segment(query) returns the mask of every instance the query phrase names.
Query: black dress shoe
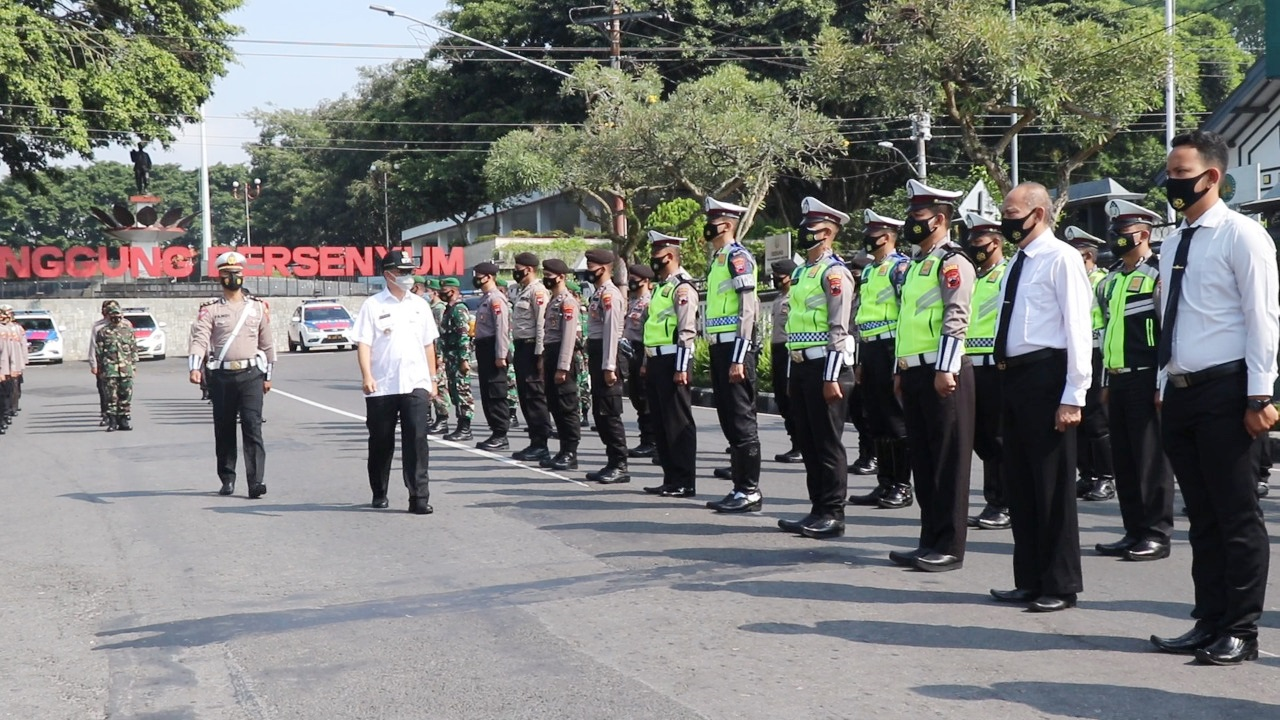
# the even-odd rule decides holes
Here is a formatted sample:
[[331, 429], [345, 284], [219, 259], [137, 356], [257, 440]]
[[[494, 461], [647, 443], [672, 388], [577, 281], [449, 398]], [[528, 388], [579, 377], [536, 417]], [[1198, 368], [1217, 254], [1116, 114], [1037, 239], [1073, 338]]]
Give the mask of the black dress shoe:
[[875, 475], [878, 471], [878, 461], [876, 457], [872, 456], [864, 456], [859, 458], [847, 468], [848, 474], [865, 475]]
[[675, 486], [664, 483], [657, 486], [644, 487], [643, 490], [645, 493], [653, 495], [664, 496], [667, 491], [675, 489]]
[[553, 462], [561, 456], [558, 452], [554, 457], [549, 452], [537, 462], [540, 468], [550, 469]]
[[786, 452], [774, 455], [775, 462], [786, 463], [798, 463], [803, 461], [802, 453], [798, 450], [794, 448]]
[[561, 471], [578, 469], [578, 460], [575, 452], [562, 452], [553, 459], [549, 467], [550, 469]]
[[911, 487], [905, 484], [894, 484], [878, 502], [878, 506], [882, 509], [901, 509], [909, 507], [913, 504], [913, 493]]
[[794, 520], [782, 519], [777, 522], [778, 528], [784, 531], [797, 534], [801, 534], [802, 528], [816, 520], [816, 516], [811, 513], [798, 520]]
[[991, 595], [996, 601], [1011, 603], [1027, 603], [1037, 599], [1039, 593], [1033, 591], [1015, 588], [1011, 590], [999, 590], [993, 589], [989, 591]]
[[1256, 489], [1256, 494], [1258, 498], [1266, 498], [1269, 494], [1269, 484], [1264, 481], [1258, 481]]
[[1088, 501], [1104, 501], [1109, 500], [1115, 497], [1115, 491], [1114, 482], [1109, 478], [1100, 478], [1094, 485], [1093, 489], [1085, 495], [1084, 499]]
[[1095, 545], [1095, 550], [1099, 555], [1111, 557], [1125, 557], [1130, 549], [1137, 545], [1139, 541], [1138, 539], [1130, 536], [1125, 536], [1119, 541], [1112, 543], [1099, 543]]
[[477, 443], [476, 447], [483, 450], [493, 451], [507, 449], [509, 448], [509, 439], [505, 436], [493, 436], [481, 442]]
[[1049, 595], [1042, 595], [1031, 602], [1028, 607], [1029, 611], [1042, 613], [1055, 612], [1075, 607], [1077, 602], [1077, 598], [1075, 594], [1063, 595], [1065, 596]]
[[1206, 648], [1212, 644], [1218, 639], [1216, 634], [1199, 626], [1195, 626], [1188, 632], [1174, 638], [1165, 638], [1154, 635], [1150, 636], [1150, 641], [1156, 648], [1162, 652], [1173, 654], [1192, 654], [1201, 649]]
[[857, 506], [865, 506], [874, 507], [879, 506], [879, 502], [887, 494], [887, 488], [883, 486], [878, 485], [868, 493], [863, 495], [851, 495], [848, 497], [847, 504]]
[[428, 515], [433, 513], [434, 509], [427, 501], [423, 500], [414, 499], [409, 506], [408, 512], [417, 515]]
[[716, 468], [713, 473], [716, 478], [728, 480], [733, 480], [732, 468]]
[[223, 481], [218, 494], [222, 496], [229, 496], [233, 494], [235, 489], [235, 480], [230, 481]]
[[1169, 543], [1151, 539], [1147, 539], [1139, 542], [1128, 551], [1125, 556], [1127, 560], [1134, 561], [1151, 561], [1163, 559], [1169, 557], [1170, 553], [1170, 545]]
[[650, 443], [644, 443], [634, 448], [628, 449], [628, 457], [635, 458], [645, 458], [652, 457], [656, 451], [656, 447]]
[[915, 565], [916, 569], [927, 572], [944, 572], [958, 570], [963, 567], [963, 560], [954, 555], [931, 552], [927, 554], [916, 558]]
[[707, 503], [707, 507], [719, 513], [734, 514], [756, 512], [762, 510], [762, 496], [758, 491], [746, 493], [736, 491], [729, 494], [721, 500]]
[[1011, 519], [1006, 508], [991, 506], [987, 506], [977, 517], [973, 519], [974, 523], [972, 526], [982, 529], [1001, 530], [1011, 528]]
[[512, 454], [513, 459], [524, 461], [540, 461], [551, 456], [547, 447], [534, 446], [530, 446]]
[[250, 485], [248, 496], [251, 499], [257, 499], [267, 494], [267, 487], [264, 483], [254, 485]]
[[826, 539], [837, 538], [843, 536], [845, 532], [845, 524], [843, 520], [832, 518], [821, 518], [801, 528], [801, 534], [805, 537], [816, 539]]
[[389, 507], [389, 503], [388, 498], [375, 496], [372, 500], [370, 507], [377, 509], [384, 509]]
[[1197, 662], [1202, 664], [1221, 665], [1235, 665], [1247, 661], [1257, 660], [1259, 653], [1257, 638], [1249, 639], [1225, 635], [1206, 647], [1200, 649], [1195, 652]]
[[588, 482], [597, 482], [599, 477], [608, 469], [607, 466], [598, 471], [594, 471], [586, 473], [585, 478]]
[[928, 549], [918, 548], [909, 552], [893, 551], [889, 552], [889, 559], [895, 564], [903, 567], [912, 568], [916, 567], [916, 559], [928, 553]]
[[668, 488], [660, 493], [661, 497], [684, 498], [691, 498], [696, 496], [696, 488], [690, 487], [668, 486]]
[[596, 482], [603, 484], [623, 484], [631, 482], [631, 476], [626, 465], [625, 464], [605, 468], [597, 477]]

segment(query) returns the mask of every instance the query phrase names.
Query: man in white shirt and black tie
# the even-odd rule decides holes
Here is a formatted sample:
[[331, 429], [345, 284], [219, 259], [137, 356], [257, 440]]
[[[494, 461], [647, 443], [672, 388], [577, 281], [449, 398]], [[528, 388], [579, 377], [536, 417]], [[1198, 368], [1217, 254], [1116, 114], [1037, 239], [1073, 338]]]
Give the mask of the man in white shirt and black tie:
[[1195, 598], [1195, 628], [1178, 638], [1151, 637], [1151, 643], [1164, 652], [1195, 655], [1200, 664], [1228, 665], [1258, 658], [1257, 623], [1263, 610], [1269, 560], [1268, 536], [1256, 495], [1256, 457], [1251, 451], [1255, 438], [1265, 435], [1278, 418], [1271, 398], [1277, 375], [1277, 347], [1280, 342], [1280, 291], [1273, 241], [1258, 223], [1231, 210], [1219, 199], [1219, 187], [1226, 173], [1228, 149], [1220, 135], [1199, 131], [1174, 138], [1167, 162], [1169, 203], [1184, 215], [1184, 222], [1163, 244], [1160, 266], [1165, 313], [1158, 357], [1162, 410], [1162, 440], [1187, 506]]
[[1029, 604], [1030, 611], [1051, 612], [1073, 607], [1083, 587], [1075, 490], [1076, 427], [1080, 424], [1086, 393], [1092, 381], [1092, 292], [1080, 253], [1053, 235], [1053, 206], [1045, 186], [1026, 182], [1010, 191], [1002, 207], [1001, 233], [1020, 248], [1004, 276], [1003, 301], [998, 321], [994, 354], [1002, 375], [1005, 478], [1014, 542], [1014, 590], [991, 590], [996, 600]]

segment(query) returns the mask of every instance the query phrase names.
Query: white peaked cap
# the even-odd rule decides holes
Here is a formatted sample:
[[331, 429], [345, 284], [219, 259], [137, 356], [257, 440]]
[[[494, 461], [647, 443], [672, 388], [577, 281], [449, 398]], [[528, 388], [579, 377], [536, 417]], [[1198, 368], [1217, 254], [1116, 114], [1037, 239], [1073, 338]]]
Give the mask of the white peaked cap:
[[904, 221], [881, 215], [870, 209], [864, 209], [864, 225], [869, 226], [875, 225], [888, 226], [896, 228], [900, 228], [904, 225]]
[[1126, 200], [1113, 199], [1108, 201], [1105, 207], [1107, 214], [1112, 221], [1112, 225], [1121, 225], [1138, 223], [1155, 224], [1162, 224], [1166, 220], [1163, 216], [1153, 211]]
[[218, 256], [215, 263], [217, 269], [230, 268], [243, 268], [247, 260], [244, 255], [235, 251], [229, 251]]
[[683, 237], [668, 235], [655, 230], [648, 230], [648, 238], [651, 244], [654, 249], [673, 245], [678, 246], [686, 240]]
[[704, 202], [704, 210], [706, 214], [713, 216], [728, 216], [739, 218], [747, 213], [747, 208], [734, 204], [722, 202], [712, 197], [707, 196]]
[[915, 179], [907, 180], [906, 187], [909, 203], [914, 206], [937, 204], [953, 204], [962, 197], [963, 193], [958, 191], [952, 191], [931, 187]]
[[1099, 247], [1106, 243], [1104, 240], [1087, 232], [1081, 228], [1073, 225], [1066, 228], [1064, 232], [1065, 240], [1069, 243], [1075, 245], [1090, 245]]
[[833, 208], [810, 196], [803, 199], [801, 203], [801, 210], [804, 222], [823, 221], [834, 222], [842, 226], [848, 223], [850, 219], [849, 215]]
[[966, 212], [964, 218], [964, 222], [967, 228], [971, 230], [978, 228], [994, 228], [999, 229], [1001, 226], [1001, 222], [981, 214], [972, 212]]

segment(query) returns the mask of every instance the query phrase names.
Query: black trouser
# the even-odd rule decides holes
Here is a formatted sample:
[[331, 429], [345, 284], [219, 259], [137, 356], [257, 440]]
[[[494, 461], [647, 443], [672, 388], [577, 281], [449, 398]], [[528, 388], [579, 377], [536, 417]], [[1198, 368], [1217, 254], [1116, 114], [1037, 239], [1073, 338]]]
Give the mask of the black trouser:
[[719, 423], [730, 447], [731, 467], [735, 491], [747, 494], [758, 492], [760, 472], [760, 445], [758, 433], [756, 400], [757, 364], [758, 354], [749, 350], [745, 355], [743, 365], [745, 380], [739, 383], [730, 382], [729, 375], [735, 342], [720, 342], [710, 346], [710, 365], [712, 386]]
[[771, 343], [771, 378], [775, 401], [779, 414], [783, 417], [785, 430], [794, 449], [796, 446], [795, 425], [792, 416], [788, 385], [789, 355], [785, 343]]
[[537, 366], [536, 341], [532, 339], [516, 339], [515, 344], [515, 354], [514, 358], [518, 397], [523, 414], [527, 423], [531, 447], [546, 447], [551, 429], [551, 421], [547, 404], [546, 387]]
[[237, 455], [236, 420], [238, 414], [243, 438], [246, 477], [250, 486], [263, 484], [266, 455], [262, 432], [262, 418], [265, 375], [261, 369], [251, 368], [242, 371], [208, 370], [209, 388], [212, 403], [218, 476], [222, 482], [234, 482], [236, 478]]
[[858, 385], [862, 394], [868, 432], [875, 441], [877, 460], [877, 485], [886, 490], [894, 484], [906, 484], [910, 479], [905, 440], [907, 436], [903, 408], [900, 401], [893, 391], [896, 360], [894, 338], [887, 338], [861, 343], [860, 348], [861, 381]]
[[1155, 405], [1156, 369], [1109, 375], [1108, 411], [1116, 490], [1126, 536], [1139, 540], [1148, 539], [1169, 542], [1173, 524], [1173, 502], [1174, 478], [1161, 443], [1159, 414]]
[[628, 377], [627, 381], [629, 398], [636, 412], [641, 445], [650, 444], [656, 444], [653, 415], [650, 410], [650, 405], [648, 395], [647, 378], [640, 374], [640, 370], [644, 363], [644, 350], [641, 343], [632, 343], [633, 353], [628, 362]]
[[983, 463], [983, 495], [987, 505], [998, 508], [1007, 508], [1004, 486], [1003, 446], [1000, 420], [1002, 397], [1000, 371], [993, 365], [973, 367], [975, 398], [974, 450]]
[[579, 393], [576, 377], [579, 370], [575, 361], [571, 360], [571, 366], [567, 373], [565, 382], [557, 384], [555, 378], [561, 343], [544, 344], [544, 384], [548, 392], [547, 398], [551, 417], [558, 433], [561, 453], [577, 453], [581, 434], [581, 414]]
[[[845, 497], [847, 493], [847, 455], [842, 438], [847, 407], [844, 402], [827, 403], [823, 393], [823, 375], [826, 362], [824, 358], [791, 363], [789, 388], [796, 427], [796, 434], [806, 470], [806, 482], [811, 504], [811, 513], [818, 518], [833, 518], [843, 520]], [[852, 391], [853, 383], [852, 371], [847, 368], [842, 369], [839, 382], [846, 395]]]
[[1264, 433], [1255, 439], [1255, 451], [1257, 460], [1258, 474], [1258, 481], [1262, 483], [1269, 483], [1270, 471], [1273, 464], [1272, 455], [1272, 448], [1268, 433]]
[[939, 396], [934, 383], [937, 374], [933, 365], [924, 365], [899, 372], [905, 422], [910, 441], [909, 448], [917, 502], [921, 515], [921, 527], [918, 548], [963, 558], [966, 543], [971, 461], [973, 453], [975, 388], [972, 367], [967, 358], [963, 358], [955, 391], [945, 398]]
[[24, 375], [19, 375], [9, 379], [9, 412], [12, 414], [20, 410], [20, 404]]
[[411, 393], [366, 397], [366, 425], [369, 431], [368, 450], [368, 470], [369, 484], [374, 498], [387, 498], [391, 467], [395, 449], [395, 431], [398, 420], [400, 425], [403, 482], [411, 497], [424, 501], [429, 498], [429, 442], [427, 433], [431, 402], [426, 389], [415, 389]]
[[617, 467], [626, 465], [627, 459], [626, 435], [622, 420], [623, 383], [620, 374], [615, 371], [615, 381], [612, 386], [606, 384], [602, 367], [604, 349], [602, 340], [588, 340], [587, 347], [592, 400], [592, 412], [599, 436], [605, 448], [609, 466]]
[[648, 357], [646, 375], [649, 403], [654, 417], [658, 454], [666, 485], [696, 489], [697, 436], [693, 418], [690, 385], [675, 385], [676, 354]]
[[1186, 503], [1192, 559], [1192, 577], [1195, 588], [1195, 606], [1192, 617], [1197, 619], [1197, 625], [1212, 632], [1252, 638], [1257, 636], [1257, 621], [1263, 611], [1269, 564], [1268, 536], [1256, 493], [1257, 469], [1254, 441], [1243, 427], [1247, 388], [1246, 374], [1242, 372], [1186, 388], [1166, 387], [1161, 415], [1163, 444]]
[[0, 423], [7, 421], [10, 410], [10, 385], [13, 381], [11, 377], [0, 381]]
[[100, 404], [100, 413], [106, 416], [107, 410], [106, 377], [100, 372], [96, 375], [96, 383]]
[[475, 343], [477, 371], [483, 412], [492, 435], [497, 438], [505, 438], [508, 434], [511, 422], [511, 412], [507, 401], [509, 384], [507, 368], [497, 368], [495, 362], [499, 353], [505, 354], [507, 349], [505, 343], [499, 344], [496, 338], [489, 338], [476, 338]]
[[1080, 478], [1092, 480], [1113, 477], [1113, 460], [1107, 412], [1107, 408], [1102, 402], [1102, 351], [1096, 348], [1092, 352], [1093, 381], [1086, 393], [1086, 404], [1082, 413], [1082, 419], [1078, 432], [1078, 469]]
[[1062, 351], [1046, 359], [1002, 370], [1002, 428], [1007, 498], [1012, 522], [1014, 579], [1016, 588], [1038, 594], [1066, 595], [1083, 590], [1077, 508], [1074, 477], [1076, 468], [1076, 432], [1074, 427], [1061, 432], [1055, 429], [1056, 417], [1065, 387], [1066, 353]]

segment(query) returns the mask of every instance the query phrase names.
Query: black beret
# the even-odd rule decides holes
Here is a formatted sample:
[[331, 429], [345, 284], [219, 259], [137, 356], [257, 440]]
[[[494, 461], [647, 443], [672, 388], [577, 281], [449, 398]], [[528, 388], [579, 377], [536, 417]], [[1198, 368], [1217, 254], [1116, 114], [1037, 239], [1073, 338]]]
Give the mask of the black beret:
[[571, 271], [567, 264], [563, 260], [556, 258], [553, 258], [543, 261], [542, 268], [556, 275], [569, 275]]
[[477, 275], [497, 275], [499, 269], [498, 265], [492, 262], [484, 262], [477, 264], [474, 268], [474, 273]]
[[539, 259], [533, 252], [522, 252], [514, 256], [514, 264], [529, 267], [535, 268], [539, 266]]
[[400, 250], [392, 250], [383, 259], [381, 263], [381, 269], [384, 271], [395, 269], [410, 270], [416, 269], [416, 264], [409, 259], [404, 257]]
[[626, 267], [628, 275], [648, 280], [652, 280], [656, 277], [651, 267], [641, 264], [631, 264]]
[[776, 275], [791, 275], [797, 267], [794, 261], [788, 257], [771, 264], [772, 272]]
[[601, 248], [597, 248], [586, 251], [585, 258], [587, 262], [600, 265], [610, 265], [615, 261], [616, 257], [612, 250]]

